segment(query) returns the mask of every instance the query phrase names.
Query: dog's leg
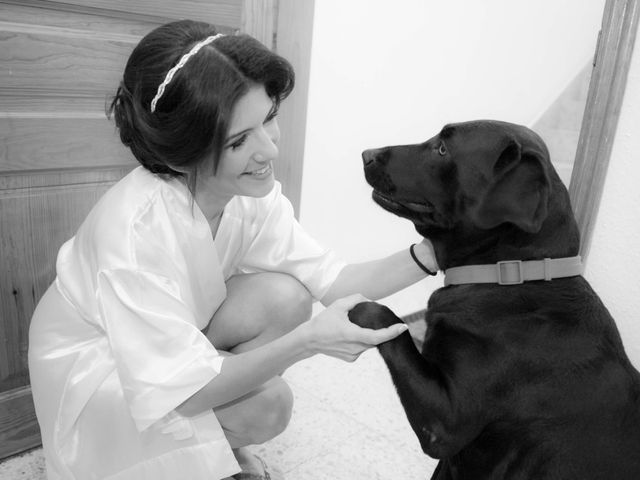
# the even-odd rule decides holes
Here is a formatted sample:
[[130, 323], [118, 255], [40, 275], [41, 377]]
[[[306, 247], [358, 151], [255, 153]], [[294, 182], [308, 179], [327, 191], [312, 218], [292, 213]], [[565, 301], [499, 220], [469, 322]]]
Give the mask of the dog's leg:
[[[450, 387], [450, 381], [443, 373], [436, 363], [425, 359], [416, 348], [409, 333], [405, 332], [393, 340], [379, 345], [378, 349], [388, 368], [409, 422], [418, 438], [424, 452], [433, 458], [444, 458], [453, 455], [478, 434], [481, 428], [471, 415], [465, 415], [466, 408], [464, 399], [457, 399]], [[357, 305], [349, 314], [350, 320], [359, 326], [376, 329], [402, 322], [391, 310], [384, 306], [371, 302], [366, 302]]]

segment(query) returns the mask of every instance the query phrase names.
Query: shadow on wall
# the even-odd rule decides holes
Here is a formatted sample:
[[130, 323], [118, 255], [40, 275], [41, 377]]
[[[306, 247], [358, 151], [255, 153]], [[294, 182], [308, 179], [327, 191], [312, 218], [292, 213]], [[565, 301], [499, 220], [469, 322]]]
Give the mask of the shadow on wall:
[[588, 93], [590, 78], [593, 67], [590, 61], [576, 76], [561, 93], [545, 112], [533, 123], [532, 127], [545, 141], [549, 149], [552, 161], [564, 183], [568, 188], [570, 181]]

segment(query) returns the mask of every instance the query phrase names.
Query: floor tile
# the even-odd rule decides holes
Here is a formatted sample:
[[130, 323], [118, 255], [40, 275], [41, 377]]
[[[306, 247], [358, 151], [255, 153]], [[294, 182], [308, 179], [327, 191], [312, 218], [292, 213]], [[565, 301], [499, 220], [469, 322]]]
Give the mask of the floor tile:
[[256, 449], [267, 461], [279, 465], [289, 479], [320, 480], [356, 480], [404, 478], [408, 480], [429, 478], [437, 463], [422, 453], [418, 442], [409, 425], [383, 361], [375, 350], [366, 351], [355, 363], [350, 364], [329, 357], [317, 356], [295, 366], [285, 373], [284, 378], [291, 384], [295, 397], [295, 408], [290, 426], [282, 435]]
[[0, 462], [0, 480], [46, 480], [44, 459], [41, 448], [38, 448], [10, 458]]

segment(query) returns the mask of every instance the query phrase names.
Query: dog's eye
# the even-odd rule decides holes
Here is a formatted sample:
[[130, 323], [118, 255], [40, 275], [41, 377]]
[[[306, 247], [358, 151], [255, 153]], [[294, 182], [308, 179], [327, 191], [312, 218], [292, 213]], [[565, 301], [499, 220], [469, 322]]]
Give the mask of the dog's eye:
[[445, 143], [441, 143], [438, 149], [438, 153], [442, 156], [446, 155], [447, 154], [447, 150], [444, 144]]

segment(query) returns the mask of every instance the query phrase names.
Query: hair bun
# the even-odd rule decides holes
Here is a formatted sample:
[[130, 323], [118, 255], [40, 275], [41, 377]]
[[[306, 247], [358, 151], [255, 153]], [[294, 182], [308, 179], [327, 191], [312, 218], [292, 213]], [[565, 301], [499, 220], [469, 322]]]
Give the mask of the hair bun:
[[135, 115], [133, 103], [131, 94], [122, 80], [108, 107], [106, 113], [109, 119], [113, 118], [123, 144], [128, 147], [132, 144], [133, 138]]

